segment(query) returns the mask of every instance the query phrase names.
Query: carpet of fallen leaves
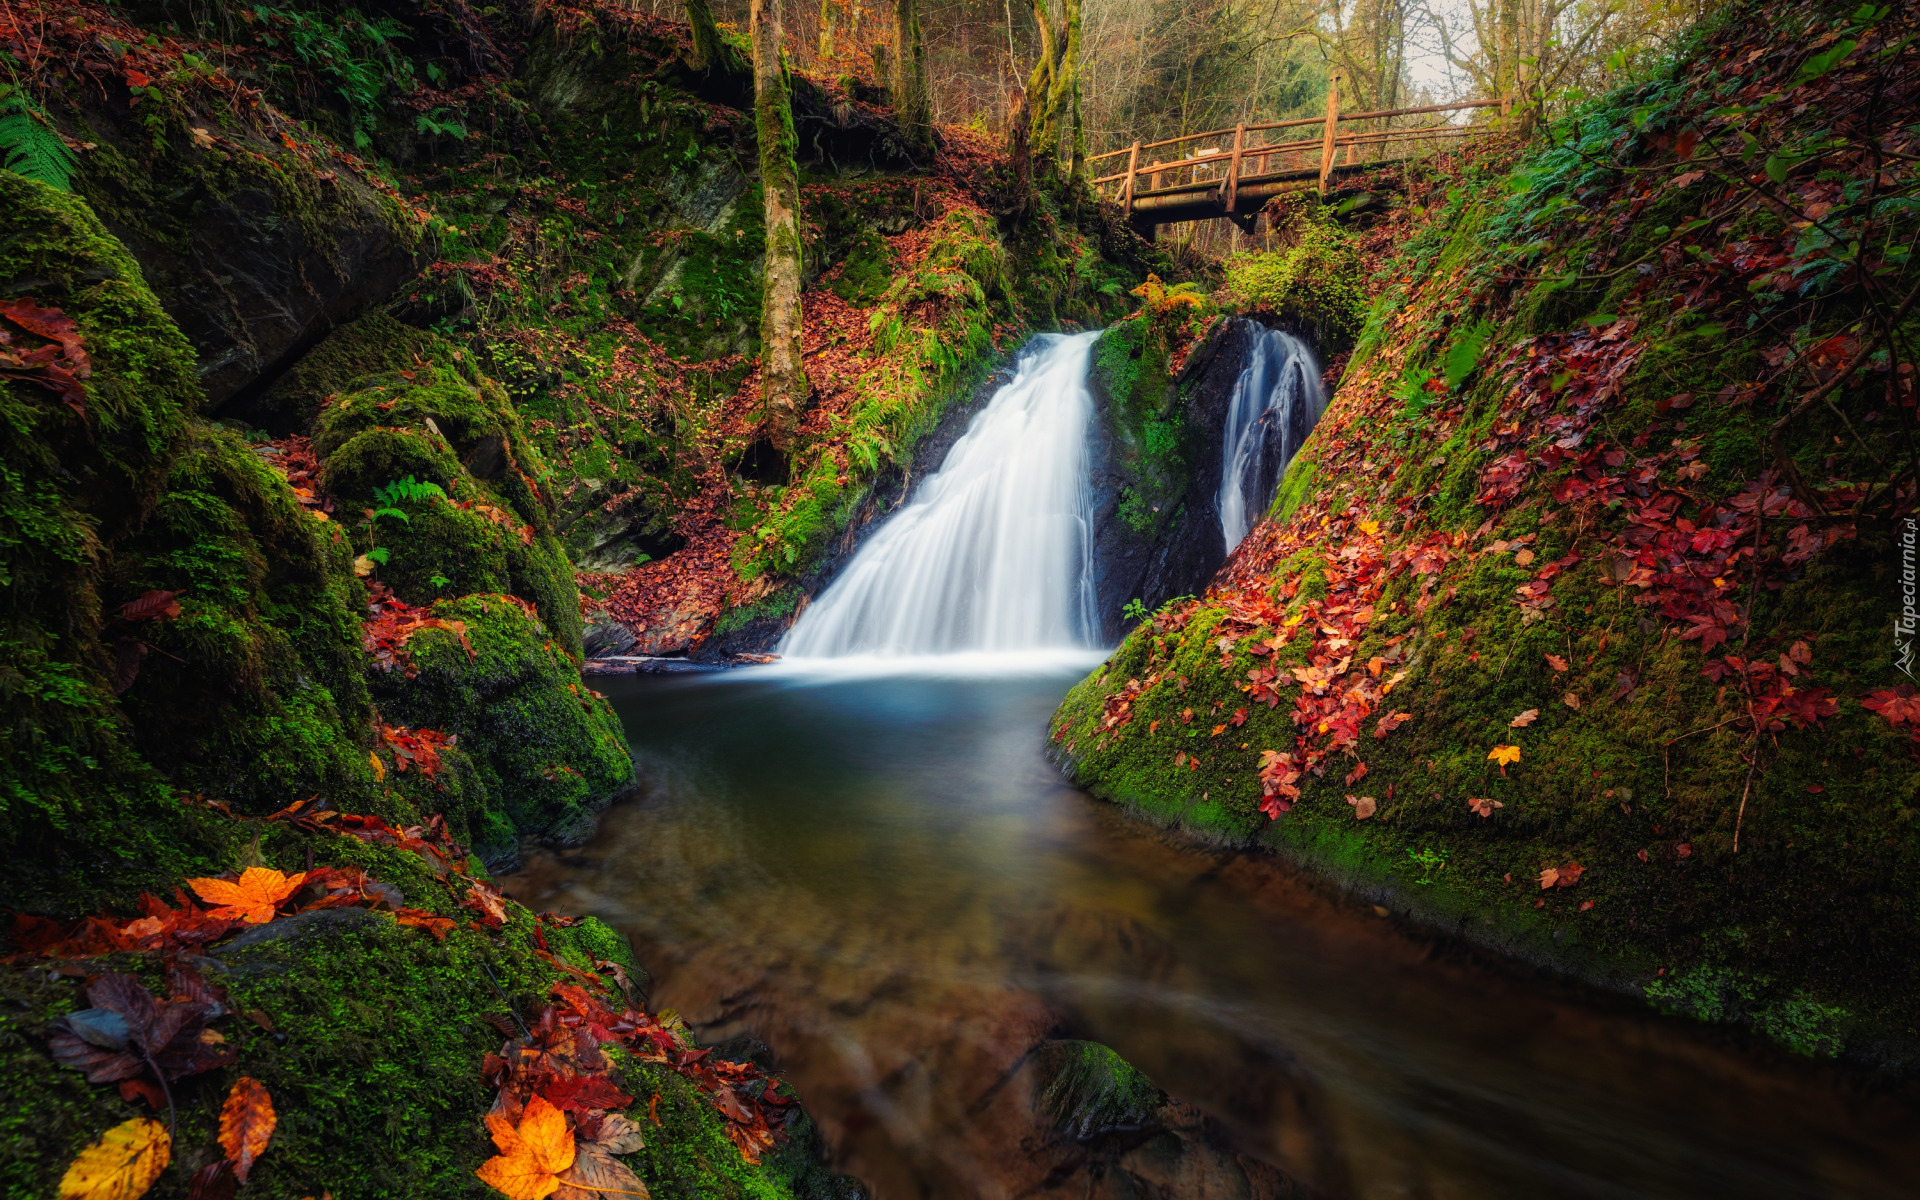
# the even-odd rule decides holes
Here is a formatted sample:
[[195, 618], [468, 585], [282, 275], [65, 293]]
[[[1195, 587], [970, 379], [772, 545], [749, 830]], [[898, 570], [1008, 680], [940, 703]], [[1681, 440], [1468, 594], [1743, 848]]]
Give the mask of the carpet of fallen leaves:
[[[1236, 648], [1261, 656], [1298, 638], [1311, 639], [1306, 662], [1285, 676], [1255, 665], [1240, 686], [1253, 703], [1293, 705], [1293, 744], [1261, 755], [1261, 808], [1274, 819], [1293, 808], [1305, 773], [1323, 777], [1335, 756], [1359, 759], [1370, 736], [1384, 740], [1408, 714], [1392, 712], [1388, 697], [1406, 674], [1399, 637], [1383, 655], [1356, 662], [1350, 650], [1378, 617], [1385, 584], [1411, 574], [1414, 615], [1454, 599], [1457, 571], [1486, 555], [1507, 555], [1533, 574], [1510, 598], [1528, 623], [1555, 611], [1554, 582], [1576, 568], [1596, 572], [1601, 585], [1628, 591], [1644, 625], [1698, 644], [1703, 674], [1733, 691], [1741, 711], [1730, 721], [1754, 741], [1817, 725], [1838, 710], [1832, 690], [1813, 679], [1814, 634], [1749, 641], [1748, 607], [1757, 590], [1778, 591], [1826, 548], [1857, 536], [1863, 513], [1885, 520], [1914, 508], [1914, 482], [1804, 481], [1785, 459], [1754, 462], [1755, 475], [1731, 489], [1703, 487], [1702, 441], [1685, 435], [1685, 411], [1696, 405], [1759, 406], [1824, 395], [1846, 375], [1907, 411], [1916, 407], [1914, 366], [1895, 357], [1868, 363], [1869, 326], [1794, 345], [1793, 330], [1820, 310], [1816, 301], [1765, 316], [1780, 333], [1758, 378], [1707, 395], [1676, 394], [1659, 405], [1668, 422], [1619, 437], [1603, 421], [1645, 348], [1637, 309], [1678, 307], [1726, 321], [1747, 321], [1757, 292], [1798, 298], [1820, 281], [1905, 314], [1914, 296], [1875, 296], [1876, 280], [1898, 275], [1871, 249], [1855, 260], [1845, 248], [1867, 237], [1867, 208], [1846, 198], [1846, 179], [1867, 180], [1884, 195], [1911, 195], [1916, 187], [1911, 119], [1920, 106], [1910, 21], [1820, 36], [1814, 50], [1845, 41], [1844, 67], [1808, 78], [1809, 47], [1791, 40], [1755, 47], [1736, 29], [1720, 34], [1715, 49], [1738, 62], [1738, 95], [1697, 93], [1663, 133], [1614, 147], [1631, 168], [1577, 194], [1581, 210], [1606, 224], [1574, 271], [1632, 270], [1639, 280], [1618, 314], [1571, 332], [1526, 337], [1486, 367], [1507, 383], [1489, 433], [1474, 446], [1484, 456], [1476, 502], [1488, 516], [1472, 533], [1435, 528], [1425, 512], [1433, 497], [1393, 485], [1416, 459], [1385, 442], [1399, 412], [1397, 358], [1346, 380], [1314, 435], [1317, 479], [1333, 481], [1281, 522], [1263, 522], [1245, 539], [1204, 597], [1167, 608], [1152, 619], [1156, 632], [1175, 635], [1204, 607], [1227, 612], [1217, 631], [1221, 670], [1233, 670]], [[1507, 312], [1525, 277], [1478, 260], [1443, 278], [1390, 280], [1408, 290], [1385, 331], [1385, 344], [1412, 342], [1439, 312], [1458, 320]], [[1697, 188], [1704, 214], [1638, 263], [1613, 263], [1635, 216], [1664, 190]], [[1523, 500], [1547, 508], [1542, 524], [1572, 525], [1574, 551], [1545, 562], [1530, 547], [1537, 537], [1499, 538], [1502, 515]], [[1815, 147], [1824, 170], [1786, 175], [1765, 155], [1736, 153], [1745, 144], [1785, 149], [1803, 138], [1797, 124], [1809, 108], [1825, 115], [1834, 134]], [[1164, 683], [1186, 690], [1187, 679], [1162, 672], [1127, 680], [1106, 696], [1094, 745], [1123, 736], [1138, 698]], [[1859, 699], [1920, 744], [1920, 696], [1907, 684]], [[1435, 379], [1430, 444], [1442, 444], [1463, 421], [1466, 400]], [[1325, 594], [1291, 605], [1302, 582], [1283, 565], [1306, 549], [1324, 566]], [[1763, 207], [1787, 218], [1777, 234], [1756, 235], [1727, 219], [1743, 207]], [[1542, 872], [1541, 888], [1571, 886], [1584, 869], [1576, 862]], [[1504, 769], [1521, 751], [1505, 744], [1488, 753]], [[1640, 681], [1624, 670], [1612, 694], [1629, 696]], [[1375, 266], [1390, 262], [1388, 239], [1369, 246]], [[1494, 801], [1468, 800], [1477, 814], [1490, 817]], [[1349, 787], [1367, 774], [1362, 760], [1345, 777]]]

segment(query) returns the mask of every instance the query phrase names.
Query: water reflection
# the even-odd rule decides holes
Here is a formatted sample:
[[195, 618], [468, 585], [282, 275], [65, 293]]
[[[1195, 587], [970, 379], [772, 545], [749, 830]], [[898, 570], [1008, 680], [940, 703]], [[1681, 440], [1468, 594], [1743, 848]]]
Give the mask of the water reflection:
[[[1907, 1098], [1851, 1092], [1823, 1069], [1553, 986], [1411, 935], [1255, 856], [1174, 843], [1067, 788], [1041, 755], [1046, 717], [1080, 667], [1060, 664], [1012, 678], [989, 675], [819, 677], [795, 671], [616, 681], [609, 687], [634, 745], [644, 786], [581, 852], [537, 858], [510, 886], [537, 906], [599, 915], [629, 932], [655, 976], [653, 1002], [678, 1009], [711, 1039], [747, 1031], [771, 1044], [828, 1135], [838, 1165], [888, 1196], [1304, 1194], [1368, 1197], [1910, 1197], [1920, 1114]], [[1104, 1041], [1210, 1120], [1178, 1156], [1158, 1142], [1096, 1155], [1049, 1141], [1035, 1125], [1023, 1056], [1050, 1035]]]

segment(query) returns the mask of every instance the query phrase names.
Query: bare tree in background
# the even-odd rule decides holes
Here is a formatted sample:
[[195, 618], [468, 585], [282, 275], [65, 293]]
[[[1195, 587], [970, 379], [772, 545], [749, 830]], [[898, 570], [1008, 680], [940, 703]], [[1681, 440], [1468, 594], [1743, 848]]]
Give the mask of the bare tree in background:
[[1454, 0], [1443, 6], [1423, 0], [1423, 15], [1447, 63], [1467, 77], [1481, 97], [1500, 100], [1516, 114], [1523, 133], [1575, 95], [1608, 87], [1606, 65], [1662, 48], [1707, 10], [1706, 0]]
[[755, 86], [755, 118], [766, 233], [761, 326], [761, 395], [771, 441], [781, 451], [790, 449], [810, 392], [802, 355], [802, 247], [799, 231], [799, 198], [790, 89], [785, 66], [779, 0], [751, 0], [750, 25]]

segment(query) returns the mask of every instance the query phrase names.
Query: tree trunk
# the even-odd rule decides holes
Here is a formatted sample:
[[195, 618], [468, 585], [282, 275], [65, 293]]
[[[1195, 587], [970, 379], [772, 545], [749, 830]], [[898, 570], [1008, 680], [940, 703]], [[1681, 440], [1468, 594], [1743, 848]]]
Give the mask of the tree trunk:
[[818, 57], [824, 62], [832, 60], [834, 53], [835, 17], [835, 0], [822, 0], [819, 15]]
[[1076, 181], [1084, 181], [1087, 177], [1086, 165], [1087, 144], [1082, 117], [1080, 80], [1078, 71], [1081, 45], [1081, 0], [1066, 0], [1066, 32], [1062, 71], [1067, 81], [1067, 95], [1071, 110], [1071, 140], [1070, 177]]
[[1016, 86], [1009, 104], [1007, 138], [1015, 195], [1015, 212], [1024, 214], [1031, 205], [1031, 158], [1030, 129], [1031, 115], [1027, 94]]
[[925, 62], [925, 50], [919, 20], [916, 0], [895, 0], [892, 65], [892, 97], [897, 121], [908, 140], [921, 150], [930, 150], [933, 144], [930, 100]]
[[724, 45], [714, 19], [708, 0], [686, 0], [685, 6], [691, 30], [693, 50], [694, 65], [698, 70], [709, 71], [725, 60]]
[[784, 453], [791, 449], [809, 393], [802, 355], [802, 247], [799, 231], [799, 194], [794, 154], [796, 144], [787, 74], [782, 59], [782, 32], [777, 0], [751, 0], [750, 23], [755, 83], [755, 118], [765, 218], [765, 265], [762, 296], [761, 343], [761, 390], [763, 414], [773, 445]]
[[1033, 153], [1039, 166], [1058, 173], [1061, 150], [1061, 122], [1064, 115], [1070, 122], [1069, 137], [1070, 172], [1083, 170], [1085, 153], [1084, 132], [1080, 125], [1078, 67], [1081, 36], [1081, 0], [1063, 0], [1063, 20], [1057, 25], [1052, 21], [1046, 0], [1031, 0], [1041, 42], [1040, 57], [1029, 79], [1028, 98], [1032, 107], [1031, 140]]

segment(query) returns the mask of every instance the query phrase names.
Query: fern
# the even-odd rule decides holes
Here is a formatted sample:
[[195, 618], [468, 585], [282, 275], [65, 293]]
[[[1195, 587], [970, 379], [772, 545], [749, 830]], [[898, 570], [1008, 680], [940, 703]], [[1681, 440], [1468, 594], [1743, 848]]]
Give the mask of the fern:
[[0, 150], [5, 152], [5, 167], [21, 175], [38, 181], [64, 192], [70, 192], [72, 177], [78, 166], [75, 156], [52, 126], [48, 117], [26, 96], [10, 86], [0, 84]]
[[1493, 332], [1493, 324], [1483, 317], [1461, 335], [1446, 352], [1442, 370], [1450, 391], [1457, 389], [1461, 383], [1475, 368]]
[[384, 509], [397, 509], [398, 505], [405, 503], [421, 503], [434, 498], [447, 499], [446, 493], [439, 485], [430, 481], [417, 482], [413, 475], [409, 475], [405, 479], [391, 482], [375, 489], [374, 493], [377, 504]]

